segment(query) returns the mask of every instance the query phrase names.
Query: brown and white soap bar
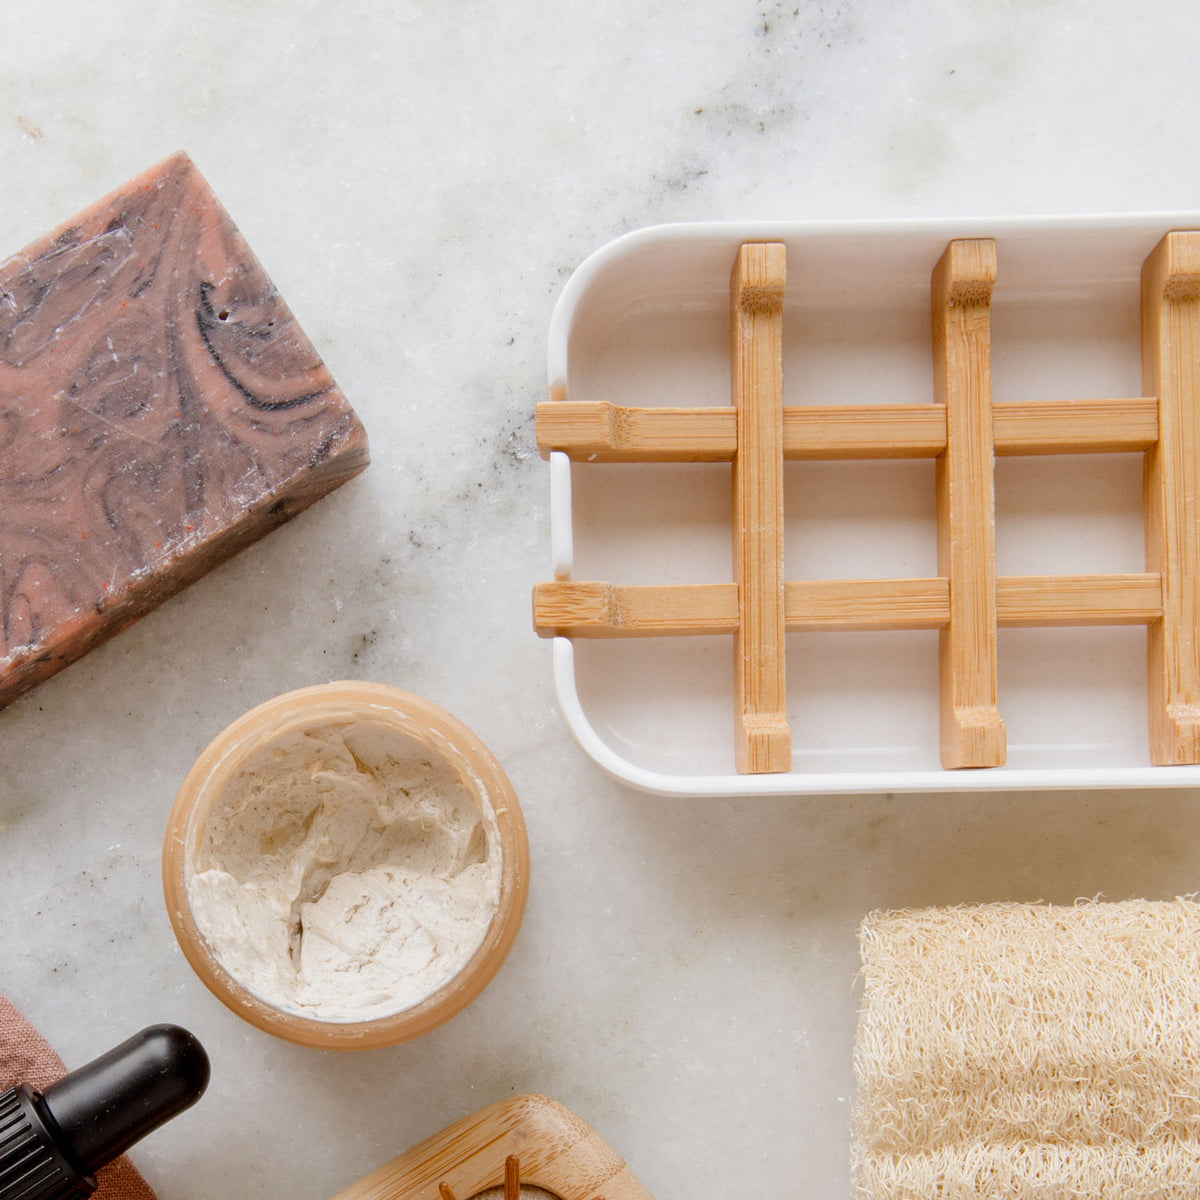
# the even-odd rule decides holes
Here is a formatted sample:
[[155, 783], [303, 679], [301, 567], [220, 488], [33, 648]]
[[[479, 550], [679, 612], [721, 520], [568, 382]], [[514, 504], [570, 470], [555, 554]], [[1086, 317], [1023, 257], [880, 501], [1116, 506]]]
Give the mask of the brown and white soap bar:
[[163, 162], [0, 266], [0, 705], [5, 705], [364, 468], [369, 460], [366, 432], [312, 345], [207, 184], [185, 154]]

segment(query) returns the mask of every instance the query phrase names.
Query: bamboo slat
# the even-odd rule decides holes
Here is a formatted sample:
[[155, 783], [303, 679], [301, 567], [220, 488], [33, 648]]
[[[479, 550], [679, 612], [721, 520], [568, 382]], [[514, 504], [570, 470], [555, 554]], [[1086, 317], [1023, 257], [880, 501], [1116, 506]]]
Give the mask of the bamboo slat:
[[1161, 582], [1157, 574], [1138, 574], [1016, 577], [998, 577], [997, 582], [997, 621], [1003, 627], [1042, 627], [1150, 625], [1162, 616]]
[[732, 394], [737, 413], [737, 449], [733, 462], [733, 534], [735, 571], [738, 584], [739, 620], [735, 638], [735, 664], [737, 717], [735, 755], [739, 772], [788, 772], [792, 762], [790, 731], [786, 715], [784, 591], [783, 586], [783, 448], [782, 311], [787, 255], [782, 243], [747, 243], [740, 248], [733, 269], [731, 283]]
[[1005, 726], [997, 708], [994, 498], [990, 360], [990, 297], [996, 277], [995, 247], [989, 239], [952, 241], [935, 269], [931, 285], [935, 397], [947, 407], [947, 449], [937, 460], [937, 508], [939, 573], [949, 579], [950, 617], [940, 636], [941, 759], [946, 768], [1001, 766], [1006, 756]]
[[1155, 764], [1190, 764], [1200, 761], [1200, 496], [1196, 495], [1200, 471], [1200, 241], [1200, 231], [1168, 233], [1146, 260], [1142, 277], [1143, 388], [1160, 397], [1159, 439], [1146, 455], [1144, 487], [1147, 569], [1161, 576], [1163, 617], [1150, 628], [1148, 665], [1151, 756]]
[[949, 617], [949, 592], [945, 578], [925, 579], [900, 579], [821, 581], [792, 581], [785, 585], [787, 630], [793, 632], [937, 629], [945, 625]]
[[943, 451], [946, 439], [945, 409], [935, 404], [920, 405], [828, 406], [787, 406], [783, 411], [784, 457], [790, 460], [828, 461], [863, 459], [932, 458]]
[[[535, 587], [534, 624], [539, 635], [590, 638], [727, 635], [735, 632], [738, 618], [736, 584], [620, 586], [602, 582], [552, 582]], [[787, 633], [941, 629], [950, 619], [949, 582], [944, 576], [924, 579], [893, 579], [790, 581], [785, 583], [785, 620]], [[1151, 573], [1101, 575], [998, 577], [996, 581], [997, 625], [1004, 627], [1039, 627], [1151, 625], [1163, 614], [1159, 576]]]
[[534, 592], [534, 629], [542, 636], [605, 638], [734, 634], [737, 630], [739, 617], [737, 584], [624, 586], [601, 582], [556, 581], [536, 585]]
[[[579, 462], [732, 462], [737, 446], [736, 410], [732, 407], [632, 408], [601, 401], [547, 401], [537, 407], [537, 440], [543, 457], [558, 449]], [[1151, 397], [996, 402], [993, 406], [993, 439], [997, 455], [1033, 455], [1146, 451], [1158, 436], [1158, 400]], [[783, 409], [783, 458], [815, 461], [938, 457], [946, 448], [946, 410], [941, 404], [852, 406], [822, 405], [788, 406]]]
[[547, 458], [552, 451], [563, 451], [576, 462], [731, 462], [737, 446], [737, 415], [735, 407], [663, 408], [633, 408], [602, 401], [543, 401], [536, 406], [536, 435], [540, 453]]
[[1072, 453], [1104, 453], [1146, 451], [1158, 437], [1158, 404], [1156, 396], [1130, 398], [1021, 401], [998, 402], [993, 405], [993, 427], [996, 453], [1000, 455], [1042, 455]]

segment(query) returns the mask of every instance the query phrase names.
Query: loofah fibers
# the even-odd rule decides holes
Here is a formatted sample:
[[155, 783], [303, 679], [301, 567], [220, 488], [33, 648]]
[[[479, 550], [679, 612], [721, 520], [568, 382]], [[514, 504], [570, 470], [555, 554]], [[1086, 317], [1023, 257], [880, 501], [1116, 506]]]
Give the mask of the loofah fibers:
[[1182, 899], [1171, 902], [1082, 903], [1073, 907], [1010, 904], [872, 913], [859, 932], [864, 992], [853, 1058], [857, 1085], [852, 1141], [854, 1192], [861, 1200], [991, 1200], [1196, 1200], [1200, 1195], [1200, 904]]

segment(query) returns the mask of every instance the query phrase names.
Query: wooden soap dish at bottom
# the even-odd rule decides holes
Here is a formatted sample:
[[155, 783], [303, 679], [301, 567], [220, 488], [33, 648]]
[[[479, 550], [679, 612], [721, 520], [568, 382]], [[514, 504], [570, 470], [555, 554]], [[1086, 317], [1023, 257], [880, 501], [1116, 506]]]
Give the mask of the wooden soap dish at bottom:
[[471, 1200], [484, 1190], [503, 1188], [503, 1200], [518, 1200], [523, 1186], [540, 1188], [560, 1200], [654, 1200], [611, 1146], [580, 1118], [548, 1097], [532, 1094], [499, 1101], [453, 1124], [341, 1192], [332, 1200]]

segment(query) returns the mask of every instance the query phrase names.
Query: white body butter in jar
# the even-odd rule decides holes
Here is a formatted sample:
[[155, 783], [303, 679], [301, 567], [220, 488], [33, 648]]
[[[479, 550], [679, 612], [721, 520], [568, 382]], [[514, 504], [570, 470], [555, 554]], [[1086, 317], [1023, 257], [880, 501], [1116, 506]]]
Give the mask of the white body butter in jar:
[[519, 929], [528, 888], [528, 848], [523, 821], [509, 781], [486, 747], [449, 714], [419, 698], [378, 684], [334, 683], [279, 696], [240, 718], [209, 746], [186, 779], [172, 813], [164, 850], [164, 884], [170, 917], [186, 957], [218, 998], [252, 1023], [289, 1040], [325, 1048], [366, 1048], [408, 1040], [444, 1022], [476, 998], [500, 967]]

